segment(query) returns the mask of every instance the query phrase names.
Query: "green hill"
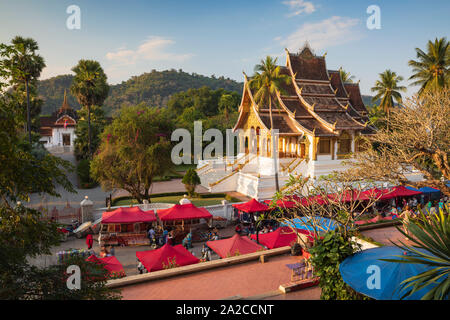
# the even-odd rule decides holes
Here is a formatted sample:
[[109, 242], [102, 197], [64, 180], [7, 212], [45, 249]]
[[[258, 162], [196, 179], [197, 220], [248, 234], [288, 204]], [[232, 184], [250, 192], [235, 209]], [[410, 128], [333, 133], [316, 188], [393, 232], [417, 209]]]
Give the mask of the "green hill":
[[[145, 73], [138, 76], [133, 76], [128, 80], [116, 85], [111, 85], [109, 96], [105, 102], [104, 108], [107, 115], [111, 115], [116, 110], [120, 108], [122, 104], [137, 104], [143, 102], [153, 106], [165, 107], [171, 95], [178, 92], [185, 91], [191, 88], [199, 88], [205, 86], [215, 89], [221, 88], [242, 94], [243, 84], [224, 77], [205, 76], [194, 73], [190, 74], [180, 70], [173, 70], [158, 71], [154, 70], [149, 73]], [[68, 90], [68, 100], [70, 105], [75, 109], [79, 109], [80, 106], [74, 97], [69, 93], [69, 89], [74, 75], [62, 75], [45, 80], [38, 81], [38, 91], [44, 100], [44, 104], [41, 112], [43, 115], [52, 113], [60, 107], [62, 103], [64, 94], [64, 88]]]

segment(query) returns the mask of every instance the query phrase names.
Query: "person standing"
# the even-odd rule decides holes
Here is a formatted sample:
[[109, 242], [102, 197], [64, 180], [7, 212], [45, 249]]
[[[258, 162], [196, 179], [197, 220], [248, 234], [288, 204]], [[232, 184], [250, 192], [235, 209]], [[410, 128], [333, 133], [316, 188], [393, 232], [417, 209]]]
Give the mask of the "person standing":
[[86, 238], [86, 244], [88, 248], [88, 250], [91, 250], [93, 246], [93, 239], [92, 234], [88, 234]]

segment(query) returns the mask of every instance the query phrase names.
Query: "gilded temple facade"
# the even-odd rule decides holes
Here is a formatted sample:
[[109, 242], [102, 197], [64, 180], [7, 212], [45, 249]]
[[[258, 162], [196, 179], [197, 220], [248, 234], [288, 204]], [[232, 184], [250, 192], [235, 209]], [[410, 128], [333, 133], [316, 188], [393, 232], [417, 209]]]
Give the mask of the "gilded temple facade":
[[[362, 148], [360, 136], [373, 134], [375, 129], [368, 125], [368, 113], [362, 99], [358, 83], [343, 83], [339, 71], [327, 70], [325, 57], [315, 55], [309, 47], [305, 46], [299, 53], [291, 53], [286, 50], [286, 65], [280, 67], [281, 73], [290, 77], [290, 82], [277, 91], [271, 106], [258, 104], [255, 99], [246, 75], [241, 103], [239, 107], [239, 116], [233, 131], [239, 134], [239, 147], [237, 156], [220, 159], [200, 161], [197, 169], [203, 185], [213, 192], [237, 191], [249, 196], [262, 199], [271, 197], [275, 190], [274, 173], [278, 172], [281, 188], [291, 174], [300, 174], [314, 178], [344, 169], [341, 162]], [[274, 164], [274, 151], [278, 161]]]

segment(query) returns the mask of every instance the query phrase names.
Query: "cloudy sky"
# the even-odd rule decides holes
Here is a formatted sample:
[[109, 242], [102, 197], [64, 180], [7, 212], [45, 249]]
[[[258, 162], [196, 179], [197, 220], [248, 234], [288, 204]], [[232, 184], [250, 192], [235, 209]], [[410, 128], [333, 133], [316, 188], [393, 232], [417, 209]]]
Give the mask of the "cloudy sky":
[[[57, 75], [71, 73], [71, 69], [80, 58], [99, 60], [108, 76], [109, 82], [114, 84], [126, 80], [131, 76], [153, 70], [177, 69], [207, 75], [225, 76], [243, 82], [242, 71], [251, 74], [256, 63], [267, 55], [277, 57], [280, 64], [285, 65], [284, 47], [296, 53], [307, 40], [317, 55], [327, 54], [327, 68], [336, 69], [342, 66], [359, 80], [363, 94], [369, 93], [380, 72], [390, 68], [407, 79], [411, 74], [407, 62], [415, 57], [415, 47], [425, 48], [427, 40], [449, 35], [450, 28], [448, 14], [450, 10], [450, 0], [415, 1], [317, 0], [172, 0], [122, 1], [8, 0], [0, 0], [0, 42], [7, 43], [16, 35], [31, 37], [38, 41], [41, 55], [45, 58], [47, 66], [41, 75], [43, 79]], [[81, 28], [71, 30], [65, 25], [71, 14], [66, 12], [70, 5], [79, 6], [81, 13]], [[377, 5], [381, 11], [381, 28], [370, 30], [367, 26], [367, 21], [371, 14], [366, 11], [370, 5]], [[409, 87], [408, 94], [414, 93], [415, 88]], [[406, 79], [404, 85], [410, 84]]]

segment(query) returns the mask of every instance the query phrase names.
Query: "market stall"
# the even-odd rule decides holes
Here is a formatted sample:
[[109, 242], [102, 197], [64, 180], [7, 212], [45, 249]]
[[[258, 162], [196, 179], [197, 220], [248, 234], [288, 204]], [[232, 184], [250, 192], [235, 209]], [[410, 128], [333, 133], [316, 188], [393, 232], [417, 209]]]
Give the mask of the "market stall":
[[121, 278], [126, 276], [124, 269], [122, 265], [115, 256], [109, 256], [101, 258], [96, 257], [95, 255], [91, 255], [90, 257], [85, 260], [97, 263], [102, 264], [107, 271], [108, 269], [108, 276], [110, 279]]
[[286, 246], [290, 246], [292, 243], [297, 241], [297, 235], [291, 228], [287, 227], [281, 227], [275, 230], [275, 231], [263, 234], [257, 234], [259, 235], [253, 234], [250, 236], [255, 242], [258, 238], [259, 243], [265, 246], [270, 249], [272, 249]]
[[207, 241], [206, 244], [209, 248], [215, 252], [222, 258], [251, 253], [264, 250], [264, 248], [248, 238], [248, 237], [235, 234], [233, 237], [226, 239], [221, 240]]
[[175, 243], [180, 242], [186, 235], [191, 229], [195, 230], [203, 223], [203, 219], [210, 223], [213, 217], [211, 213], [204, 208], [200, 208], [190, 203], [185, 204], [176, 204], [172, 207], [167, 209], [163, 209], [157, 210], [157, 215], [164, 229], [171, 228], [174, 233], [174, 239]]
[[144, 211], [137, 207], [122, 207], [112, 211], [103, 213], [101, 223], [101, 230], [99, 238], [101, 245], [148, 245], [149, 241], [147, 234], [148, 227], [156, 225], [157, 220], [153, 210], [148, 211]]
[[194, 256], [187, 250], [181, 245], [172, 246], [166, 243], [164, 246], [158, 249], [153, 250], [141, 251], [136, 252], [136, 257], [142, 264], [148, 272], [156, 271], [166, 269], [198, 263], [199, 259]]
[[270, 209], [268, 205], [261, 203], [255, 199], [252, 199], [247, 202], [239, 204], [233, 204], [232, 206], [236, 209], [238, 210], [238, 215], [239, 221], [245, 224], [251, 224], [255, 222], [258, 215], [259, 214], [270, 211]]

